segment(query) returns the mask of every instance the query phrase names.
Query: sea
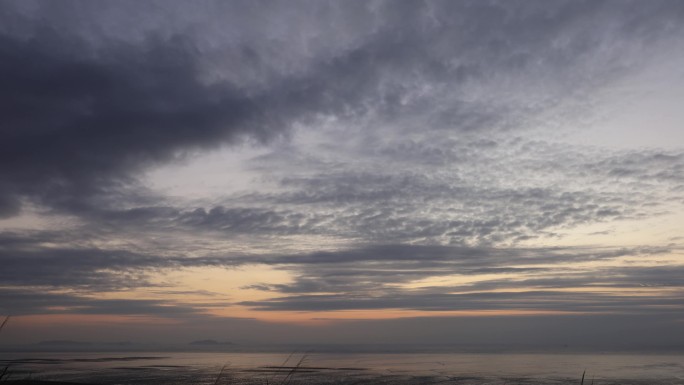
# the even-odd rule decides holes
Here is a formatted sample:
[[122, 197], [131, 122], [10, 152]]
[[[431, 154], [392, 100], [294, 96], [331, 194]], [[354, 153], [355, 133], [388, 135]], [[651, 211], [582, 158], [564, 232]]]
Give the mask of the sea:
[[509, 353], [331, 353], [301, 352], [279, 353], [204, 353], [162, 352], [72, 353], [2, 352], [0, 356], [0, 372], [7, 366], [10, 379], [26, 379], [95, 384], [256, 384], [264, 385], [331, 384], [570, 384], [602, 385], [617, 384], [684, 384], [684, 354], [663, 354]]

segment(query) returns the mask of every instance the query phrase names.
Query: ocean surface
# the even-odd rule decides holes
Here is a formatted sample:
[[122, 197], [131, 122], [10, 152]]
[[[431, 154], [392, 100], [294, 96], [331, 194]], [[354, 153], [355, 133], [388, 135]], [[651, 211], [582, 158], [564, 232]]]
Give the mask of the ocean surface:
[[12, 379], [32, 379], [65, 381], [95, 384], [365, 384], [579, 384], [585, 371], [584, 384], [684, 384], [684, 355], [646, 354], [448, 354], [359, 354], [303, 353], [281, 354], [257, 353], [159, 353], [0, 353], [0, 367], [9, 366]]

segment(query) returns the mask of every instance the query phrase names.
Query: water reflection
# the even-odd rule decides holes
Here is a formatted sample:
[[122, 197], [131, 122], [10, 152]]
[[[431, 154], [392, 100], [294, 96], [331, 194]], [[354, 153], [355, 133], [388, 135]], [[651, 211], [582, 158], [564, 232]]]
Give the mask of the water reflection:
[[327, 353], [311, 354], [221, 353], [167, 353], [130, 355], [115, 353], [54, 353], [46, 354], [28, 353], [16, 354], [2, 353], [0, 366], [10, 365], [15, 379], [26, 378], [105, 384], [283, 384], [519, 384], [579, 384], [582, 373], [586, 370], [585, 384], [684, 384], [684, 359], [681, 355], [585, 354], [333, 354]]

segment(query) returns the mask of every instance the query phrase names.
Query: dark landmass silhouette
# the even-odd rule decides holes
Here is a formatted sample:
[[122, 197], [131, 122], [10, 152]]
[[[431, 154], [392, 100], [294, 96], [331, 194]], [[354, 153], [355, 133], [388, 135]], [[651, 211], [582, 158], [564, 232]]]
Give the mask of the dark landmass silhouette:
[[206, 340], [200, 340], [189, 343], [189, 345], [200, 346], [216, 346], [227, 345], [231, 345], [234, 343], [228, 341], [224, 342], [220, 342], [212, 339], [208, 339]]

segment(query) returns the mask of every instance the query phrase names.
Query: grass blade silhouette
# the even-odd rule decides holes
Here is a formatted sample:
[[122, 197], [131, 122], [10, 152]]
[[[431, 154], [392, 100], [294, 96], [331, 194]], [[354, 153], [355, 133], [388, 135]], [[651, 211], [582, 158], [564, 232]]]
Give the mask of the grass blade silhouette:
[[214, 385], [218, 385], [219, 382], [228, 364], [224, 364], [219, 373], [214, 383]]
[[586, 368], [583, 372], [581, 380], [581, 384], [579, 385], [583, 385], [585, 377], [586, 372]]
[[0, 330], [1, 332], [4, 327], [5, 327], [9, 320], [11, 316], [6, 316], [4, 321], [0, 325]]
[[280, 385], [287, 385], [289, 384], [292, 377], [295, 373], [301, 366], [304, 362], [307, 357], [306, 353], [305, 355], [303, 355], [299, 361], [292, 369], [283, 380]]
[[[280, 366], [280, 368], [284, 368], [287, 363], [289, 362], [292, 357], [296, 352], [297, 351], [294, 351], [290, 353], [285, 360]], [[271, 373], [271, 375], [265, 379], [267, 385], [269, 384], [269, 379], [274, 380], [278, 373], [278, 372], [274, 373]]]
[[9, 367], [10, 366], [6, 366], [2, 371], [1, 373], [0, 371], [0, 380], [8, 373]]
[[[8, 377], [9, 371], [10, 366], [8, 365], [9, 366], [5, 366], [0, 373], [0, 380], [2, 380], [4, 378]], [[1, 332], [8, 322], [10, 318], [10, 316], [6, 316], [4, 320], [0, 326], [0, 332]]]

